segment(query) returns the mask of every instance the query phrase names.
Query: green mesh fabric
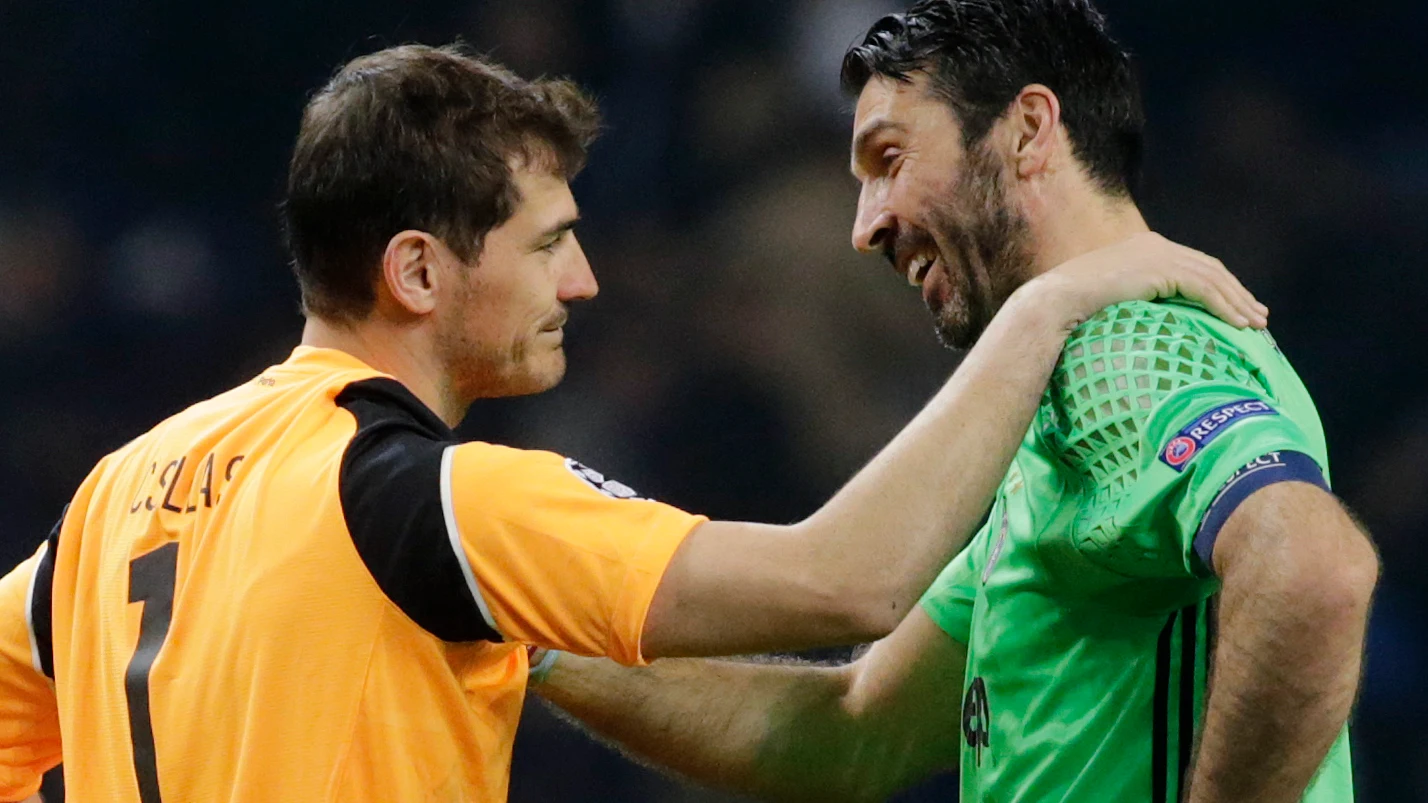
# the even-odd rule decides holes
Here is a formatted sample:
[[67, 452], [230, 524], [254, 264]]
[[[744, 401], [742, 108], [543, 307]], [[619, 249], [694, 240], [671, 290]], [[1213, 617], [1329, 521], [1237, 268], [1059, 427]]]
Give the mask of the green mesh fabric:
[[1109, 500], [1135, 482], [1140, 458], [1141, 430], [1159, 401], [1182, 386], [1211, 381], [1236, 383], [1256, 393], [1265, 393], [1241, 352], [1212, 338], [1180, 308], [1172, 305], [1135, 302], [1107, 307], [1074, 330], [1045, 394], [1041, 409], [1048, 443], [1094, 490], [1092, 504]]

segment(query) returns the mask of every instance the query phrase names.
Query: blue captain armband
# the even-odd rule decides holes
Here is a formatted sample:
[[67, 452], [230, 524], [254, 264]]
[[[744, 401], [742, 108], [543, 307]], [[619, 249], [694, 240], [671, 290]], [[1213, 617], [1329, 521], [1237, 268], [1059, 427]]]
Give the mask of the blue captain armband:
[[1256, 491], [1274, 483], [1290, 481], [1309, 483], [1329, 492], [1329, 487], [1318, 464], [1309, 455], [1295, 451], [1273, 451], [1253, 460], [1241, 467], [1224, 485], [1211, 503], [1194, 538], [1193, 548], [1207, 567], [1213, 567], [1212, 558], [1215, 542], [1224, 524], [1241, 503]]

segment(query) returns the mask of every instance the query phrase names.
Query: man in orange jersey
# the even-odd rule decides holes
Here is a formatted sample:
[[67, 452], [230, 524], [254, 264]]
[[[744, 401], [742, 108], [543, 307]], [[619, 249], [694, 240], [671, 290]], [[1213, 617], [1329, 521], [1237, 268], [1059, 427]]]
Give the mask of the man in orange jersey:
[[240, 386], [179, 413], [98, 462], [37, 554], [0, 581], [0, 800], [33, 795], [42, 772], [64, 759], [67, 786], [78, 799], [138, 803], [222, 801], [502, 801], [506, 795], [511, 745], [527, 683], [529, 644], [640, 664], [656, 657], [794, 649], [871, 640], [890, 632], [976, 525], [1029, 422], [1065, 337], [1078, 322], [1113, 301], [1186, 293], [1237, 324], [1263, 323], [1263, 309], [1212, 259], [1148, 235], [1070, 262], [1016, 292], [944, 389], [892, 444], [810, 519], [788, 526], [711, 521], [650, 500], [567, 457], [457, 440], [451, 430], [475, 399], [543, 392], [561, 379], [567, 304], [594, 296], [598, 288], [572, 229], [578, 215], [568, 185], [596, 128], [594, 106], [570, 83], [527, 80], [454, 49], [404, 45], [348, 63], [307, 105], [291, 164], [284, 214], [308, 323], [293, 356]]

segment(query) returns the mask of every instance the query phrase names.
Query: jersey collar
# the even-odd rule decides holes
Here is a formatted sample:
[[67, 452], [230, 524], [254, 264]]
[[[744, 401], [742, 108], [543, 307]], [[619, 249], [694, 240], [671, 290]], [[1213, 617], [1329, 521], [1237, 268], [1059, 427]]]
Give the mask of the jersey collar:
[[288, 359], [282, 363], [282, 367], [300, 370], [350, 370], [367, 371], [375, 374], [386, 375], [352, 355], [337, 349], [303, 345], [299, 345], [292, 352]]

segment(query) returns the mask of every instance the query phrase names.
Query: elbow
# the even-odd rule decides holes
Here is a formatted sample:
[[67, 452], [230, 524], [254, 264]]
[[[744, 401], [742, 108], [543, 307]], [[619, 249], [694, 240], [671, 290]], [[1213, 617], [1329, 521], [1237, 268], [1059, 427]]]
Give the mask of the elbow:
[[797, 561], [794, 572], [784, 576], [801, 600], [797, 606], [805, 623], [816, 626], [821, 633], [820, 642], [826, 645], [843, 645], [873, 642], [886, 636], [896, 629], [923, 589], [913, 590], [913, 582], [898, 582], [894, 572], [864, 565], [840, 565], [835, 572], [811, 558]]
[[1378, 555], [1368, 535], [1333, 498], [1319, 490], [1285, 482], [1257, 493], [1249, 502], [1260, 500], [1257, 506], [1246, 505], [1229, 520], [1216, 545], [1215, 563], [1226, 590], [1251, 598], [1276, 598], [1300, 617], [1328, 618], [1335, 621], [1366, 617], [1381, 570]]
[[850, 590], [846, 597], [851, 607], [847, 614], [859, 629], [862, 642], [871, 642], [887, 636], [897, 629], [926, 592], [935, 576], [924, 576], [916, 571], [899, 569], [880, 572], [869, 572], [862, 577], [857, 587]]
[[1317, 579], [1322, 593], [1326, 600], [1334, 609], [1366, 617], [1376, 588], [1381, 569], [1379, 558], [1368, 538], [1361, 533], [1355, 532], [1348, 543], [1338, 550], [1330, 566], [1325, 568]]
[[840, 599], [840, 617], [853, 642], [864, 643], [879, 640], [893, 632], [901, 622], [915, 600], [876, 584], [868, 585], [851, 590]]
[[827, 579], [809, 576], [798, 582], [802, 598], [800, 618], [809, 626], [817, 622], [816, 628], [821, 634], [817, 641], [823, 646], [859, 644], [879, 640], [892, 632], [904, 616], [908, 602], [889, 594], [885, 585], [871, 578], [862, 577], [832, 584]]
[[1323, 545], [1323, 549], [1309, 550], [1298, 563], [1295, 584], [1306, 609], [1330, 620], [1351, 621], [1366, 621], [1380, 573], [1379, 558], [1371, 543], [1363, 534], [1356, 531], [1336, 543]]

